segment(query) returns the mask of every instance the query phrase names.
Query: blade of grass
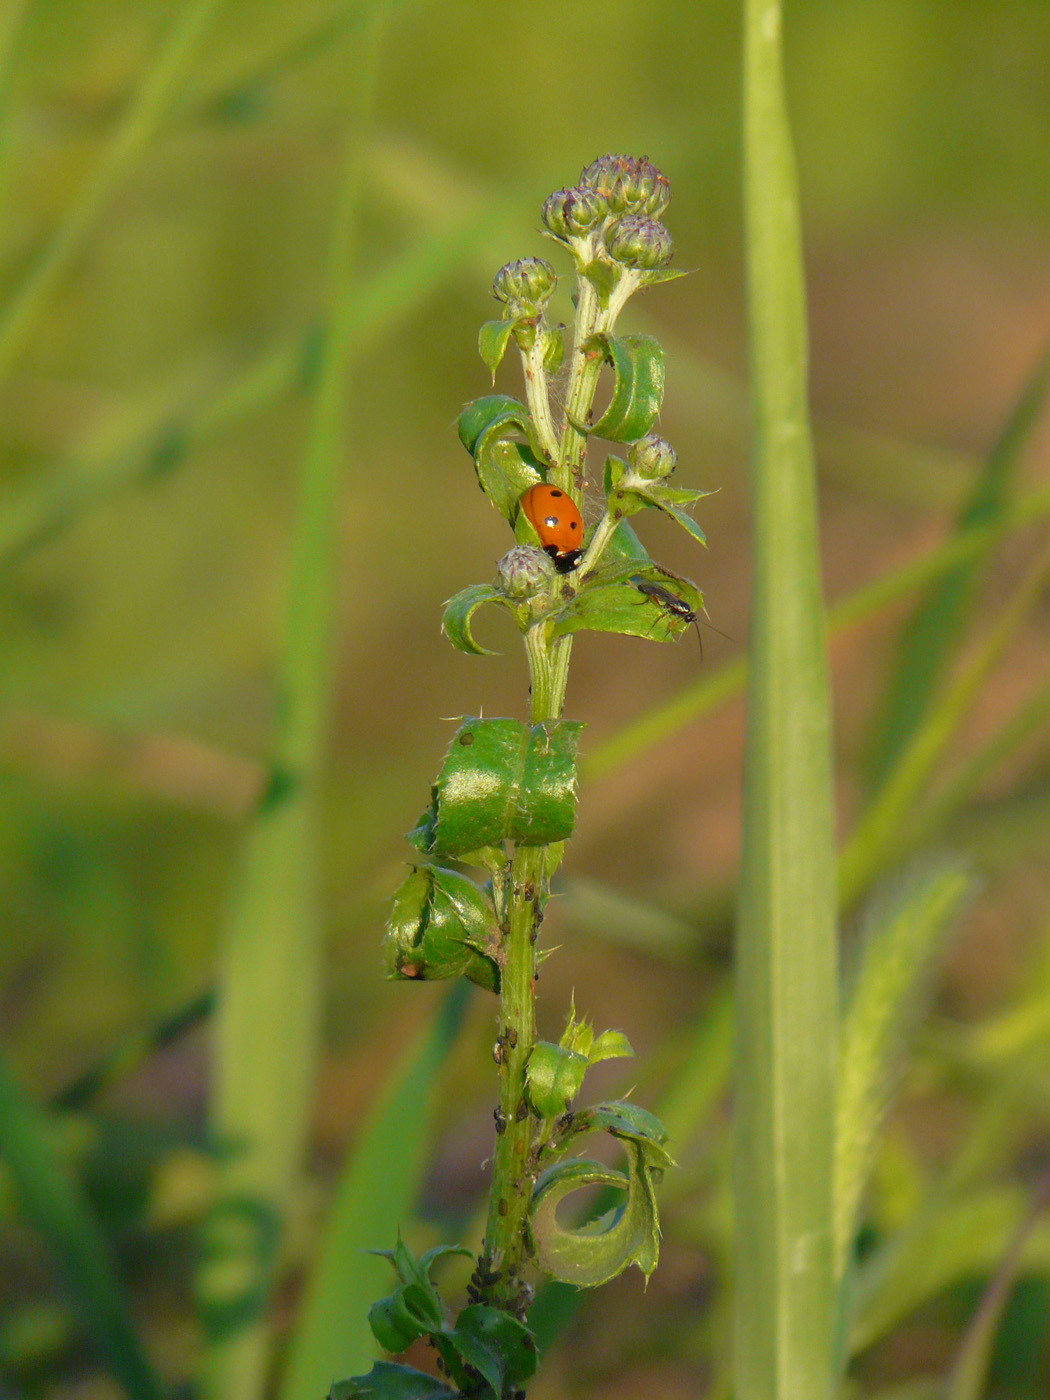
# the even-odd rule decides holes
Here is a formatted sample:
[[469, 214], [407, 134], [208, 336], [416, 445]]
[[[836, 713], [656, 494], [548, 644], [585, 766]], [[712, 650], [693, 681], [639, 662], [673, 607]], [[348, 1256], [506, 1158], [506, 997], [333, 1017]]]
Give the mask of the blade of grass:
[[1013, 714], [981, 745], [971, 754], [917, 816], [910, 829], [910, 840], [913, 845], [926, 844], [953, 821], [974, 797], [985, 777], [1026, 742], [1034, 733], [1043, 732], [1050, 717], [1050, 685], [1033, 696]]
[[816, 513], [815, 475], [807, 408], [805, 303], [796, 177], [783, 84], [780, 4], [775, 0], [745, 0], [744, 82], [745, 222], [751, 380], [754, 567], [741, 881], [737, 942], [734, 1189], [735, 1247], [735, 1393], [738, 1400], [829, 1400], [835, 1386], [835, 1291], [832, 1226], [837, 1015], [836, 899], [829, 700]]
[[362, 1130], [341, 1178], [291, 1344], [286, 1371], [278, 1392], [279, 1400], [326, 1395], [332, 1383], [366, 1371], [376, 1354], [376, 1344], [367, 1323], [367, 1313], [390, 1271], [385, 1261], [367, 1261], [365, 1251], [392, 1247], [396, 1234], [413, 1215], [429, 1141], [430, 1117], [426, 1109], [429, 1091], [459, 1031], [469, 996], [469, 984], [461, 980], [443, 1001], [429, 1028], [413, 1043], [397, 1065]]
[[956, 864], [942, 864], [931, 869], [920, 869], [889, 891], [866, 914], [862, 950], [843, 1015], [836, 1139], [835, 1238], [837, 1275], [843, 1277], [853, 1244], [860, 1201], [874, 1160], [880, 1129], [891, 1101], [894, 1073], [900, 1068], [940, 947], [974, 884], [968, 872]]
[[208, 1344], [204, 1364], [204, 1393], [214, 1400], [256, 1400], [266, 1388], [273, 1346], [268, 1311], [283, 1223], [293, 1206], [307, 1136], [318, 1055], [323, 997], [322, 946], [318, 860], [320, 781], [323, 773], [332, 663], [332, 630], [338, 582], [338, 503], [345, 443], [345, 403], [355, 318], [357, 213], [362, 193], [362, 149], [373, 106], [382, 15], [378, 9], [358, 51], [345, 167], [333, 227], [328, 275], [330, 315], [320, 357], [316, 394], [301, 470], [299, 503], [291, 544], [288, 612], [279, 676], [280, 711], [271, 791], [248, 833], [221, 959], [213, 1120], [217, 1137], [232, 1148], [206, 1234], [201, 1284]]
[[1036, 1223], [1050, 1201], [1050, 1169], [1043, 1172], [1033, 1192], [1028, 1211], [1015, 1232], [966, 1332], [946, 1389], [946, 1400], [979, 1400], [985, 1392], [996, 1330], [1001, 1320], [1021, 1266], [1023, 1248]]
[[119, 185], [129, 176], [171, 107], [197, 53], [201, 39], [222, 0], [186, 0], [95, 165], [7, 305], [0, 323], [0, 381], [6, 378], [47, 303], [89, 237]]
[[[1026, 1213], [1028, 1201], [1020, 1188], [998, 1186], [981, 1189], [961, 1199], [944, 1199], [938, 1209], [923, 1214], [912, 1229], [898, 1236], [859, 1268], [854, 1296], [856, 1311], [850, 1339], [851, 1354], [856, 1355], [888, 1334], [918, 1308], [959, 1281], [995, 1271]], [[1044, 1220], [1026, 1233], [1021, 1256], [1022, 1266], [1045, 1272], [1050, 1265], [1050, 1226]]]
[[899, 849], [911, 810], [922, 795], [936, 765], [986, 679], [1013, 639], [1050, 578], [1050, 545], [1046, 546], [1032, 565], [971, 658], [904, 749], [893, 772], [865, 812], [843, 848], [840, 865], [840, 896], [844, 907], [851, 905]]
[[[827, 625], [832, 636], [869, 617], [971, 557], [1050, 515], [1050, 488], [1042, 487], [1023, 495], [995, 524], [973, 527], [954, 536], [922, 556], [862, 586], [828, 608]], [[581, 775], [584, 780], [598, 778], [640, 755], [741, 692], [747, 675], [747, 658], [737, 657], [707, 676], [684, 687], [667, 701], [620, 729], [581, 760]]]
[[109, 1256], [108, 1242], [77, 1184], [66, 1175], [55, 1154], [46, 1117], [16, 1083], [5, 1060], [0, 1057], [0, 1152], [15, 1184], [25, 1215], [58, 1259], [69, 1282], [78, 1309], [91, 1338], [132, 1400], [160, 1400], [165, 1391], [152, 1371], [132, 1326], [126, 1299]]
[[[979, 574], [991, 551], [991, 544], [942, 576], [905, 624], [896, 652], [896, 664], [875, 726], [866, 776], [871, 790], [877, 790], [886, 781], [926, 714], [972, 614], [974, 593]], [[999, 519], [1006, 507], [1012, 481], [1042, 409], [1050, 379], [1050, 351], [1044, 352], [991, 452], [987, 455], [970, 496], [957, 515], [956, 532]]]

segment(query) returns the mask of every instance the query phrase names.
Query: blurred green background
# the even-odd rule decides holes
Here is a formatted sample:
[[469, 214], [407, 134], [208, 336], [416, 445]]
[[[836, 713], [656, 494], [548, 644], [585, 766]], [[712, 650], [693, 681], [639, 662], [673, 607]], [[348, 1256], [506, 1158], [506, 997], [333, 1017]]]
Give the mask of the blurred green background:
[[[218, 7], [148, 142], [120, 174], [25, 333], [0, 388], [0, 769], [1, 1045], [22, 1085], [44, 1102], [213, 987], [221, 921], [241, 840], [266, 780], [297, 471], [304, 449], [334, 207], [347, 140], [364, 142], [365, 175], [356, 271], [363, 313], [347, 402], [333, 720], [324, 794], [323, 915], [328, 937], [325, 1053], [320, 1067], [311, 1166], [318, 1207], [391, 1058], [439, 994], [383, 982], [377, 939], [454, 716], [525, 712], [526, 667], [509, 625], [480, 623], [498, 658], [465, 658], [439, 635], [440, 603], [464, 584], [490, 579], [508, 532], [477, 490], [453, 426], [461, 405], [489, 388], [475, 345], [495, 269], [514, 256], [558, 256], [539, 234], [539, 203], [606, 150], [649, 155], [671, 179], [676, 266], [692, 273], [630, 303], [622, 327], [657, 334], [669, 356], [662, 430], [677, 448], [682, 484], [715, 491], [697, 510], [710, 544], [702, 554], [658, 520], [642, 526], [650, 552], [703, 587], [711, 619], [702, 666], [712, 671], [742, 651], [747, 629], [746, 337], [739, 207], [739, 11], [731, 3], [390, 4], [375, 76], [361, 74], [361, 5], [230, 0]], [[786, 33], [811, 287], [812, 374], [829, 598], [840, 597], [938, 541], [1050, 337], [1050, 11], [1043, 0], [790, 0]], [[543, 1031], [557, 1033], [570, 992], [599, 1025], [623, 1026], [641, 1058], [616, 1090], [657, 1075], [725, 968], [725, 906], [736, 862], [743, 708], [739, 698], [584, 786], [540, 1004]], [[0, 95], [0, 289], [10, 308], [76, 204], [181, 8], [167, 0], [9, 0], [0, 10], [7, 55]], [[195, 1344], [186, 1235], [202, 1198], [197, 1156], [209, 1083], [206, 1024], [127, 1068], [93, 1102], [104, 1130], [83, 1168], [124, 1258], [149, 1347], [170, 1377], [192, 1373]], [[1046, 725], [992, 774], [980, 799], [1012, 802], [958, 841], [977, 851], [987, 886], [948, 962], [940, 1008], [965, 1020], [994, 1008], [1018, 981], [1049, 925]], [[706, 1342], [675, 1332], [676, 1310], [696, 1308], [710, 1282], [702, 1248], [672, 1222], [644, 1310], [634, 1279], [587, 1312], [542, 1394], [702, 1394]], [[112, 1394], [56, 1310], [52, 1266], [7, 1193], [0, 1222], [0, 1372], [24, 1395]], [[693, 636], [676, 648], [592, 635], [576, 644], [567, 713], [587, 722], [583, 756], [702, 673]], [[466, 1213], [482, 1193], [491, 1111], [491, 1008], [478, 997], [443, 1093], [427, 1212]], [[868, 733], [905, 611], [899, 604], [834, 639], [833, 662], [843, 824], [856, 814]], [[1045, 603], [1004, 660], [958, 740], [961, 756], [1045, 682], [1050, 651]], [[1001, 601], [1032, 553], [1024, 535], [1010, 539], [982, 587], [981, 608]], [[1046, 416], [1027, 444], [1020, 482], [1046, 481]], [[376, 82], [375, 116], [360, 127], [355, 89]], [[932, 1131], [934, 1157], [952, 1137], [950, 1101]], [[509, 360], [496, 387], [521, 392]], [[294, 1315], [295, 1270], [280, 1305]]]

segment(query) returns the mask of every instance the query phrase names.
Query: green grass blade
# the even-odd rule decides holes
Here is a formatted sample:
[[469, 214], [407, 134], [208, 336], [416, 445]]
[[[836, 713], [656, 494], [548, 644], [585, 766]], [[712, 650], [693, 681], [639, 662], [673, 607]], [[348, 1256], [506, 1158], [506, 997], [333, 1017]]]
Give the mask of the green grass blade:
[[[979, 1189], [961, 1198], [941, 1197], [919, 1216], [908, 1231], [898, 1234], [859, 1269], [854, 1297], [856, 1311], [849, 1347], [854, 1356], [890, 1333], [914, 1311], [960, 1281], [993, 1273], [1000, 1265], [1009, 1244], [1026, 1217], [1029, 1201], [1018, 1187], [995, 1186]], [[1050, 1266], [1050, 1225], [1044, 1220], [1026, 1233], [1020, 1261], [1023, 1267], [1045, 1272]]]
[[164, 1393], [147, 1360], [132, 1327], [125, 1296], [110, 1259], [107, 1241], [77, 1185], [67, 1176], [56, 1157], [46, 1117], [16, 1083], [5, 1061], [0, 1057], [0, 1149], [27, 1217], [61, 1263], [86, 1328], [128, 1395], [135, 1400], [159, 1400]]
[[[827, 616], [829, 633], [834, 634], [871, 616], [968, 559], [1050, 515], [1050, 488], [1041, 487], [1019, 498], [995, 523], [977, 526], [953, 536], [938, 547], [859, 588], [830, 606]], [[746, 659], [738, 656], [711, 674], [689, 684], [664, 703], [618, 730], [609, 739], [595, 746], [581, 762], [581, 777], [585, 780], [597, 778], [633, 759], [739, 694], [748, 675]]]
[[309, 434], [301, 469], [299, 503], [292, 536], [287, 619], [278, 684], [281, 703], [271, 792], [248, 834], [221, 961], [215, 1043], [216, 1063], [213, 1122], [217, 1137], [230, 1148], [216, 1205], [205, 1232], [201, 1290], [208, 1341], [203, 1391], [214, 1400], [256, 1400], [266, 1389], [273, 1350], [268, 1308], [284, 1221], [294, 1206], [308, 1129], [318, 1057], [323, 994], [322, 939], [318, 869], [320, 783], [324, 760], [332, 662], [332, 630], [338, 582], [338, 509], [344, 446], [344, 407], [358, 291], [353, 275], [358, 207], [362, 186], [362, 131], [367, 127], [378, 60], [379, 23], [374, 21], [356, 66], [354, 118], [332, 236], [328, 278], [331, 312], [323, 345]]
[[430, 1117], [427, 1111], [428, 1093], [459, 1031], [471, 988], [462, 979], [445, 999], [428, 1029], [407, 1050], [361, 1131], [339, 1185], [312, 1278], [308, 1284], [278, 1400], [301, 1400], [327, 1395], [331, 1383], [368, 1370], [377, 1347], [367, 1322], [368, 1309], [391, 1280], [386, 1261], [368, 1258], [366, 1250], [392, 1248], [399, 1229], [412, 1219], [429, 1140]]
[[[876, 721], [867, 778], [875, 791], [884, 783], [924, 718], [966, 627], [980, 568], [991, 550], [990, 546], [945, 573], [919, 605], [903, 629], [895, 665], [880, 715]], [[997, 520], [1005, 509], [1011, 484], [1044, 402], [1050, 380], [1050, 351], [1041, 358], [981, 471], [970, 496], [957, 516], [956, 532]]]
[[738, 1400], [829, 1400], [835, 1385], [835, 1292], [832, 1227], [837, 1011], [836, 900], [829, 701], [816, 514], [815, 475], [807, 409], [805, 304], [796, 179], [783, 87], [780, 6], [775, 0], [747, 0], [745, 11], [744, 148], [753, 445], [752, 472], [755, 547], [744, 801], [744, 838], [737, 952], [734, 1196], [735, 1228], [735, 1393]]
[[1050, 546], [1045, 547], [982, 640], [978, 650], [949, 687], [903, 751], [894, 770], [856, 826], [842, 852], [840, 868], [840, 893], [843, 906], [849, 906], [897, 853], [912, 810], [930, 780], [935, 767], [990, 672], [1006, 650], [1050, 579]]
[[836, 1273], [842, 1277], [853, 1245], [860, 1202], [874, 1159], [882, 1123], [891, 1101], [894, 1077], [904, 1057], [909, 1039], [945, 935], [972, 889], [972, 878], [957, 864], [946, 864], [918, 871], [891, 890], [867, 913], [861, 954], [847, 1000], [842, 1022], [836, 1144], [835, 1202]]
[[1017, 1228], [966, 1332], [946, 1389], [945, 1400], [981, 1400], [987, 1385], [996, 1333], [1001, 1322], [1022, 1263], [1022, 1252], [1028, 1238], [1050, 1201], [1050, 1171], [1044, 1170], [1033, 1192], [1026, 1215]]
[[174, 102], [196, 56], [201, 39], [221, 0], [190, 0], [186, 1], [93, 169], [8, 304], [0, 322], [0, 380], [6, 378], [46, 304], [89, 237], [120, 183], [130, 174]]

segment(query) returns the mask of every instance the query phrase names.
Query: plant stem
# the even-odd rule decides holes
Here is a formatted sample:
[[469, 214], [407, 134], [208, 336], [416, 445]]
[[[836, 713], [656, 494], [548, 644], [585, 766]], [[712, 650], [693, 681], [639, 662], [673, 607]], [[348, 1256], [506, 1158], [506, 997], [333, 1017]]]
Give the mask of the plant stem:
[[530, 349], [521, 351], [521, 357], [529, 412], [537, 431], [539, 441], [550, 463], [557, 460], [558, 438], [551, 414], [547, 380], [544, 368], [544, 358], [547, 342], [546, 335], [536, 332]]
[[594, 398], [601, 366], [600, 358], [591, 358], [586, 348], [588, 342], [603, 326], [604, 319], [597, 290], [585, 277], [578, 278], [578, 295], [569, 383], [561, 442], [560, 461], [547, 476], [551, 483], [571, 492], [578, 506], [582, 500], [583, 482], [583, 463], [586, 447], [586, 436], [574, 427], [573, 423], [584, 423]]
[[[535, 1168], [534, 1122], [526, 1096], [526, 1066], [535, 1041], [536, 942], [548, 896], [552, 863], [547, 846], [517, 846], [509, 866], [509, 879], [502, 885], [494, 881], [503, 935], [498, 1042], [501, 1080], [496, 1119], [497, 1132], [485, 1239], [478, 1276], [480, 1294], [488, 1303], [522, 1314], [528, 1301], [521, 1274], [526, 1255], [526, 1228]], [[551, 462], [547, 479], [581, 501], [587, 436], [572, 426], [587, 421], [597, 386], [602, 361], [587, 354], [586, 345], [595, 333], [608, 328], [612, 319], [593, 284], [581, 276], [560, 453]], [[560, 719], [563, 710], [571, 651], [572, 636], [552, 639], [548, 623], [540, 619], [524, 635], [530, 673], [530, 717], [533, 724]], [[529, 407], [544, 444], [556, 445], [541, 352], [524, 358]], [[606, 514], [585, 556], [593, 565], [616, 527]], [[559, 575], [549, 584], [552, 599], [573, 586], [572, 577]]]

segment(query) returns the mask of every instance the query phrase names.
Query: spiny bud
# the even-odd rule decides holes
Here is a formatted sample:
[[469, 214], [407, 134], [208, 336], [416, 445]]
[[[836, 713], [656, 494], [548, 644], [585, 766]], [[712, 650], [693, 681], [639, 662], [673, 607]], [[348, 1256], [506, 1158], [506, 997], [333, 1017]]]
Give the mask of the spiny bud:
[[546, 228], [559, 239], [566, 240], [583, 236], [602, 222], [608, 212], [606, 202], [592, 190], [577, 187], [556, 191], [547, 198], [541, 209], [541, 218]]
[[647, 480], [656, 480], [669, 477], [675, 469], [677, 461], [676, 453], [670, 444], [662, 437], [656, 434], [649, 434], [630, 445], [628, 452], [628, 460], [631, 467], [638, 476]]
[[611, 154], [598, 158], [583, 170], [579, 182], [580, 186], [593, 190], [604, 198], [611, 212], [626, 214], [641, 214], [657, 218], [666, 208], [670, 200], [670, 184], [666, 177], [644, 157], [638, 158]]
[[497, 585], [507, 598], [525, 599], [533, 596], [550, 583], [555, 573], [554, 565], [546, 553], [532, 546], [520, 545], [510, 549], [497, 563]]
[[605, 245], [611, 257], [616, 261], [629, 267], [646, 270], [656, 269], [668, 262], [673, 253], [673, 241], [666, 227], [658, 220], [636, 215], [627, 215], [611, 228], [605, 236]]
[[516, 260], [502, 267], [495, 277], [492, 289], [496, 299], [507, 304], [515, 315], [536, 315], [545, 308], [554, 291], [557, 280], [553, 267], [543, 259], [529, 257]]

